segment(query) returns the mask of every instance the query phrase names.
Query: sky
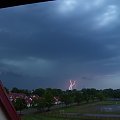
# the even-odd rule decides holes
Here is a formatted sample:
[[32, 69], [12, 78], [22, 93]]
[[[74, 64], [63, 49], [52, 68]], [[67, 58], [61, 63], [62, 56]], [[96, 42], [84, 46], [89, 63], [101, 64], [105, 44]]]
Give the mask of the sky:
[[120, 33], [120, 0], [57, 0], [53, 2], [40, 3], [28, 5], [14, 7], [10, 8], [0, 9], [0, 78], [3, 82], [6, 87], [10, 88], [14, 87], [31, 89], [40, 88], [53, 88], [68, 89], [69, 85], [69, 80], [75, 80], [76, 84], [75, 89], [90, 88], [95, 88], [100, 89], [109, 88], [118, 89], [120, 86]]

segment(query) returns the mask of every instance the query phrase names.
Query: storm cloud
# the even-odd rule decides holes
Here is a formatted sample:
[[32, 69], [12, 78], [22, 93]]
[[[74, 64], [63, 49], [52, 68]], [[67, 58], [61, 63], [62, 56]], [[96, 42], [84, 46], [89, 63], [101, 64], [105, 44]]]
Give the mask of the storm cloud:
[[11, 88], [15, 86], [22, 88], [26, 88], [30, 89], [38, 87], [50, 87], [66, 89], [68, 88], [67, 85], [69, 80], [72, 79], [77, 81], [76, 89], [80, 89], [84, 87], [105, 88], [119, 88], [120, 70], [120, 39], [119, 41], [120, 35], [119, 36], [120, 28], [119, 30], [120, 22], [119, 23], [120, 16], [120, 8], [118, 0], [57, 0], [53, 2], [41, 3], [16, 7], [3, 9], [0, 10], [0, 75], [0, 79], [2, 79], [5, 85]]

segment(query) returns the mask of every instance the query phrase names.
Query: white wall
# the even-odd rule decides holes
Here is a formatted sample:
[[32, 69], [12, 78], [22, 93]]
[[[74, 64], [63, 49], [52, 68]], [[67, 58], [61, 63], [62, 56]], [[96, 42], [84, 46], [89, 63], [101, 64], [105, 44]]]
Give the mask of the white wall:
[[1, 105], [0, 108], [0, 120], [8, 120], [5, 115], [3, 111], [2, 110]]

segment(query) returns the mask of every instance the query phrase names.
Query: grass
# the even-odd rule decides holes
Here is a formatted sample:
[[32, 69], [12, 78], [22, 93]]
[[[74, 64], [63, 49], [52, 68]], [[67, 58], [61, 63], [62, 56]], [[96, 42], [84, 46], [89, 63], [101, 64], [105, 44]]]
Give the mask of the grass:
[[22, 117], [22, 120], [73, 120], [73, 119], [69, 117], [65, 118], [64, 117], [62, 118], [63, 117], [54, 116], [50, 116], [46, 114], [47, 115], [36, 114], [38, 115], [32, 114], [34, 115], [26, 115]]
[[55, 117], [47, 116], [43, 116], [39, 114], [36, 115], [32, 114], [34, 115], [30, 115], [24, 116], [23, 115], [22, 120], [120, 120], [119, 118], [103, 118], [89, 117], [85, 117], [73, 118], [69, 116], [65, 117], [67, 118], [63, 117]]
[[96, 114], [96, 105], [98, 105], [98, 103], [93, 103], [95, 104], [89, 104], [77, 106], [70, 107], [63, 109], [65, 111], [63, 112], [72, 113], [70, 112], [75, 113], [83, 113], [81, 114], [86, 113], [91, 113], [95, 112]]
[[[35, 114], [31, 115], [27, 115], [22, 117], [22, 120], [60, 120], [57, 118], [55, 118], [47, 116], [41, 116], [40, 114], [34, 115]], [[64, 118], [63, 120], [65, 120]]]
[[[112, 111], [113, 112], [109, 111], [102, 111], [99, 109], [97, 108], [99, 107], [112, 105], [116, 105], [116, 102], [112, 101], [103, 101], [105, 102], [100, 102], [96, 103], [88, 104], [77, 106], [69, 107], [61, 110], [64, 110], [65, 113], [75, 113], [88, 114], [86, 113], [91, 114], [120, 114], [120, 111], [116, 111], [118, 112]], [[117, 102], [117, 105], [120, 105], [120, 102]]]
[[[88, 114], [86, 113], [91, 114], [120, 114], [120, 110], [119, 112], [107, 112], [99, 111], [101, 110], [97, 109], [97, 106], [103, 106], [114, 105], [117, 103], [112, 101], [108, 102], [104, 101], [105, 102], [100, 102], [96, 103], [88, 104], [77, 106], [73, 106], [71, 107], [58, 109], [50, 112], [45, 113], [41, 113], [37, 114], [29, 115], [22, 116], [22, 120], [120, 120], [120, 118], [100, 118], [92, 117], [80, 116], [76, 116], [68, 113], [73, 113]], [[118, 105], [120, 105], [120, 102], [117, 102]]]
[[101, 105], [120, 105], [120, 101], [103, 101], [102, 103], [101, 101]]

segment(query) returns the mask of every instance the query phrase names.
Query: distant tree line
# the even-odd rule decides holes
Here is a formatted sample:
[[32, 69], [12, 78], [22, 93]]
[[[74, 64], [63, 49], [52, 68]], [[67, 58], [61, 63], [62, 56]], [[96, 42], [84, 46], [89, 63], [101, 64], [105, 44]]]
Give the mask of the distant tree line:
[[[119, 98], [120, 100], [120, 89], [114, 89], [116, 90], [110, 89], [99, 90], [92, 88], [86, 88], [79, 90], [73, 89], [75, 90], [70, 91], [68, 90], [64, 91], [60, 89], [53, 89], [49, 88], [45, 89], [40, 88], [36, 89], [29, 91], [31, 90], [23, 89], [14, 88], [10, 91], [13, 93], [23, 93], [27, 95], [28, 96], [33, 95], [37, 95], [41, 98], [40, 99], [34, 100], [33, 103], [33, 107], [35, 107], [40, 110], [43, 111], [44, 111], [46, 107], [46, 110], [50, 110], [50, 109], [54, 104], [55, 100], [54, 97], [60, 98], [59, 99], [60, 102], [61, 100], [61, 104], [65, 104], [63, 105], [68, 106], [74, 104], [79, 105], [83, 103], [87, 103], [91, 102], [107, 100], [108, 99], [112, 99], [110, 98], [114, 99]], [[16, 101], [19, 103], [21, 107], [22, 104], [20, 100]], [[18, 104], [17, 106], [15, 102], [14, 104], [15, 106], [18, 110]], [[25, 104], [23, 104], [24, 108], [25, 106]], [[7, 88], [5, 89], [9, 91]], [[24, 103], [23, 100], [22, 102]]]

